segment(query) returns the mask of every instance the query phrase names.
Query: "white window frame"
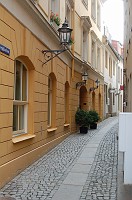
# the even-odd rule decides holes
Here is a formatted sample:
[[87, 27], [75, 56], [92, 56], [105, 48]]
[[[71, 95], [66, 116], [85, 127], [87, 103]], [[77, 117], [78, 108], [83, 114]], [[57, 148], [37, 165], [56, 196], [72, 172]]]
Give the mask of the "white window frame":
[[[13, 129], [13, 136], [17, 136], [22, 134], [26, 134], [27, 132], [28, 116], [27, 118], [28, 114], [28, 70], [26, 66], [24, 64], [24, 63], [17, 59], [15, 62], [14, 78], [15, 82], [14, 80], [14, 95], [13, 106], [18, 106], [18, 120], [17, 118], [18, 124], [18, 130], [14, 131]], [[20, 65], [21, 69], [21, 80], [20, 89], [21, 91], [20, 100], [16, 100], [15, 98], [16, 88], [16, 63], [17, 61], [21, 63]], [[26, 101], [23, 101], [22, 98], [22, 68], [24, 67], [26, 68], [27, 72], [26, 77], [27, 75], [26, 80], [27, 80], [26, 87]], [[19, 112], [20, 106], [24, 106], [24, 111], [23, 120], [24, 128], [20, 130], [19, 127]]]

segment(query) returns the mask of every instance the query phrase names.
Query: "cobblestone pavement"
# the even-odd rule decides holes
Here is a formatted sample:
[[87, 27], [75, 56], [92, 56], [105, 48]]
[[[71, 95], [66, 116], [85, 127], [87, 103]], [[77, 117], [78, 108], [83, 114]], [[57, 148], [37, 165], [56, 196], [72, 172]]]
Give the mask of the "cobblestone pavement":
[[115, 200], [117, 199], [117, 172], [118, 164], [117, 166], [118, 158], [118, 145], [117, 141], [118, 125], [115, 126], [111, 128], [111, 129], [106, 135], [100, 144], [96, 153], [95, 159], [93, 163], [92, 167], [85, 185], [80, 199], [83, 200], [85, 199], [88, 200]]
[[[88, 134], [74, 134], [70, 136], [61, 143], [56, 147], [33, 164], [17, 176], [0, 190], [0, 197], [7, 196], [13, 197], [17, 200], [26, 200], [30, 199], [35, 200], [41, 199], [42, 200], [51, 200], [58, 189], [67, 176], [71, 169], [74, 165], [76, 161], [79, 157], [85, 146], [92, 139], [94, 135], [98, 134], [98, 131], [102, 129], [102, 128], [116, 119], [117, 121], [117, 117], [114, 117], [107, 119], [98, 124], [98, 129], [93, 131], [94, 130], [89, 130]], [[116, 136], [118, 128], [118, 124], [113, 128], [108, 132], [107, 132], [104, 138], [100, 144], [96, 153], [95, 159], [92, 167], [87, 179], [86, 183], [83, 188], [80, 200], [84, 199], [89, 200], [95, 199], [112, 200], [116, 200], [117, 180], [117, 143]]]

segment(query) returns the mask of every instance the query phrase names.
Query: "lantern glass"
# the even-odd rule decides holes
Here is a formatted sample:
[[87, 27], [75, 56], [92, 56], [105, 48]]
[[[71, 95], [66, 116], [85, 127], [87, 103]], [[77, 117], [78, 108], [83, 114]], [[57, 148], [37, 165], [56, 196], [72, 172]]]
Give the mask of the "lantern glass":
[[97, 84], [97, 88], [99, 85], [100, 81], [98, 79], [94, 82]]
[[88, 80], [88, 76], [87, 72], [84, 72], [82, 75], [82, 81], [87, 81]]
[[65, 45], [69, 44], [71, 39], [71, 35], [72, 29], [68, 27], [68, 24], [65, 18], [65, 21], [62, 25], [62, 27], [58, 29], [60, 39], [60, 43]]

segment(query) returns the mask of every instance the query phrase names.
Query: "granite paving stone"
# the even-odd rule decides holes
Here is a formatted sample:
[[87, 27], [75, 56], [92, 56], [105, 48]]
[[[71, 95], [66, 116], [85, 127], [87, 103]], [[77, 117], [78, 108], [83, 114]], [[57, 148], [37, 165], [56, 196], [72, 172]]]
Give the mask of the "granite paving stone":
[[79, 200], [86, 199], [84, 200], [100, 199], [107, 200], [108, 198], [112, 200], [117, 200], [117, 138], [116, 140], [118, 129], [118, 117], [111, 117], [99, 123], [97, 130], [89, 130], [87, 134], [83, 134], [77, 133], [71, 135], [53, 149], [38, 160], [22, 172], [7, 184], [0, 190], [0, 197], [4, 197], [8, 196], [13, 197], [17, 200], [29, 200], [27, 199], [37, 200], [41, 199], [42, 200]]

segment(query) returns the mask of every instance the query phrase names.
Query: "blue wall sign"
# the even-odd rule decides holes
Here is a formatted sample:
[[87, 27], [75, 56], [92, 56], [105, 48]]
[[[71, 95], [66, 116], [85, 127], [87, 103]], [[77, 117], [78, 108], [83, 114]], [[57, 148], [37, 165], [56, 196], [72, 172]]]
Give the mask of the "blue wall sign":
[[1, 52], [7, 55], [10, 55], [10, 49], [0, 44], [0, 52]]

